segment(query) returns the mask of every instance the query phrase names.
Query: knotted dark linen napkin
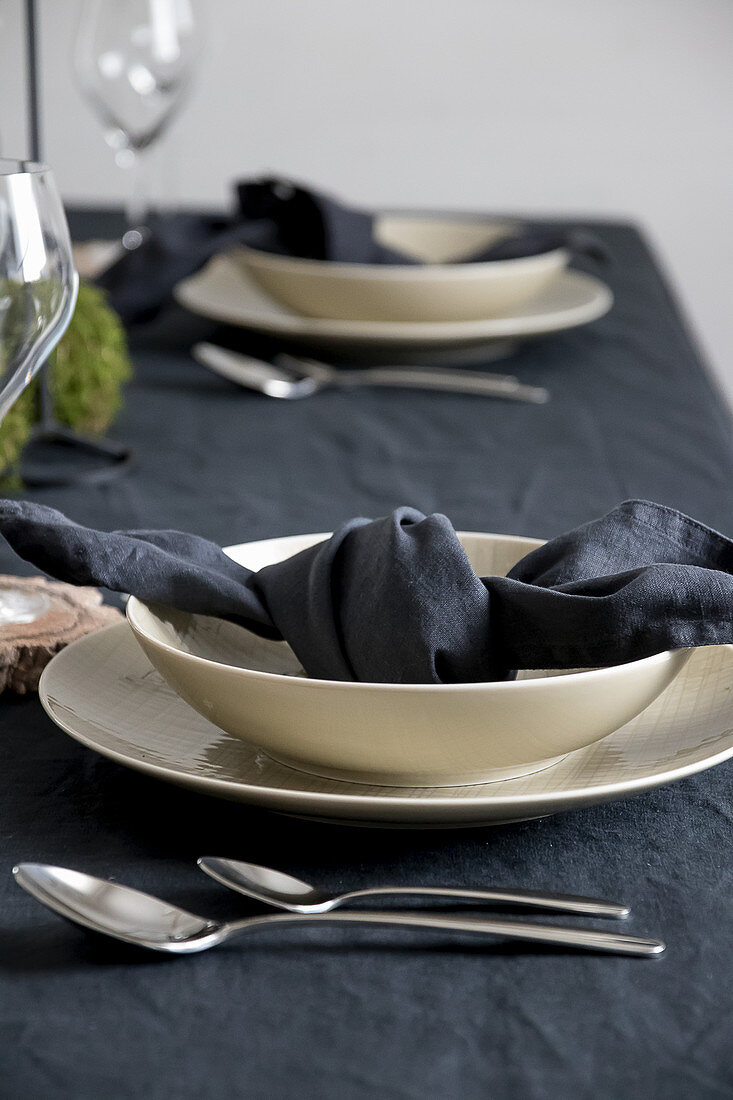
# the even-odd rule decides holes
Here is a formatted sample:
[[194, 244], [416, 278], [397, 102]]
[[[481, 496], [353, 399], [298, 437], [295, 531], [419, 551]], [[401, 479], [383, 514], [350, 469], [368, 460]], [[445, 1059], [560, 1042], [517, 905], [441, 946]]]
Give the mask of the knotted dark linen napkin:
[[0, 503], [0, 531], [19, 555], [57, 579], [80, 585], [99, 585], [184, 610], [231, 619], [266, 637], [286, 639], [310, 676], [324, 679], [394, 683], [457, 683], [510, 679], [516, 669], [604, 666], [637, 659], [671, 648], [733, 642], [733, 541], [673, 509], [643, 501], [627, 501], [602, 517], [554, 539], [527, 555], [504, 577], [477, 577], [447, 517], [404, 508], [374, 522], [359, 517], [342, 526], [330, 539], [256, 573], [235, 563], [213, 543], [194, 535], [173, 531], [100, 532], [78, 525], [54, 509], [30, 502], [4, 501]]
[[[182, 214], [151, 220], [150, 235], [138, 249], [125, 254], [96, 280], [107, 292], [112, 305], [126, 322], [138, 321], [153, 316], [168, 298], [176, 282], [198, 270], [214, 255], [240, 245], [284, 255], [313, 259], [372, 264], [414, 264], [418, 261], [383, 245], [374, 233], [375, 217], [370, 213], [344, 204], [327, 195], [282, 179], [268, 178], [240, 183], [236, 187], [236, 208], [230, 217]], [[477, 261], [511, 259], [543, 253], [561, 247], [599, 257], [604, 253], [601, 244], [589, 234], [576, 230], [548, 230], [527, 225], [521, 231], [466, 259]]]

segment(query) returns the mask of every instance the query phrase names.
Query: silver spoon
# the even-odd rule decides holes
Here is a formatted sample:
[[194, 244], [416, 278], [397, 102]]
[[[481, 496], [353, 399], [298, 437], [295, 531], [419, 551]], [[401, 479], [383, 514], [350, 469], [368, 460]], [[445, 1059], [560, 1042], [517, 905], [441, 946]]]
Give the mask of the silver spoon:
[[232, 381], [275, 398], [294, 399], [307, 397], [322, 389], [334, 386], [348, 388], [366, 386], [393, 387], [468, 393], [533, 403], [544, 403], [550, 398], [547, 389], [522, 383], [514, 376], [475, 371], [446, 370], [435, 368], [390, 367], [346, 370], [335, 368], [314, 360], [297, 358], [286, 354], [278, 355], [274, 364], [202, 341], [194, 345], [190, 352], [197, 361]]
[[379, 886], [355, 890], [336, 895], [329, 894], [301, 880], [273, 869], [235, 860], [211, 857], [201, 857], [197, 865], [208, 875], [226, 887], [267, 904], [295, 913], [326, 913], [353, 899], [392, 896], [471, 900], [484, 903], [514, 904], [534, 908], [586, 915], [597, 918], [627, 918], [631, 912], [629, 906], [601, 899], [559, 894], [542, 894], [523, 890], [455, 888], [451, 887]]
[[62, 916], [89, 929], [135, 945], [162, 952], [185, 954], [203, 951], [247, 931], [269, 926], [307, 924], [319, 922], [387, 925], [484, 934], [512, 939], [637, 956], [657, 956], [665, 950], [663, 941], [583, 929], [507, 921], [397, 913], [348, 913], [305, 915], [282, 914], [262, 916], [231, 922], [211, 920], [190, 913], [154, 896], [73, 870], [36, 863], [25, 863], [12, 868], [16, 881], [35, 898]]

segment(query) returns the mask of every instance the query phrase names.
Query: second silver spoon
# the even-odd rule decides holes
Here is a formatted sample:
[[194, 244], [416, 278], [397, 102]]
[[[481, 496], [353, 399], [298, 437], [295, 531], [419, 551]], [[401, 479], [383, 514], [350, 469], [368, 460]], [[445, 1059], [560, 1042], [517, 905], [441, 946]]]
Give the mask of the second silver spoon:
[[273, 869], [241, 861], [212, 857], [201, 857], [197, 865], [209, 876], [225, 886], [261, 902], [295, 913], [326, 913], [353, 899], [391, 896], [430, 897], [448, 900], [459, 899], [484, 903], [512, 904], [535, 909], [551, 910], [602, 918], [627, 918], [631, 912], [629, 906], [601, 899], [559, 894], [542, 894], [522, 890], [454, 888], [450, 887], [376, 886], [335, 895], [326, 893], [303, 881]]

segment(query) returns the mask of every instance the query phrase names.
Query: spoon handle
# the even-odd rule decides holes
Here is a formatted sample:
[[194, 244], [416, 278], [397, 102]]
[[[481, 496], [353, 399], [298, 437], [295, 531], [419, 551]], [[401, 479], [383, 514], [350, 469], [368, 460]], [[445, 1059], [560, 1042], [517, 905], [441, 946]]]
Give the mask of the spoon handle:
[[[315, 377], [324, 382], [346, 388], [360, 386], [393, 387], [468, 393], [540, 404], [548, 402], [550, 395], [546, 388], [521, 383], [516, 377], [477, 371], [443, 370], [432, 368], [394, 367], [346, 370], [330, 368], [328, 376], [316, 372]], [[315, 361], [300, 360], [301, 369], [322, 366]], [[282, 360], [296, 361], [283, 355]]]
[[386, 886], [361, 889], [342, 894], [338, 899], [339, 905], [348, 900], [389, 896], [412, 897], [428, 897], [516, 905], [524, 907], [578, 914], [599, 918], [625, 919], [630, 915], [630, 906], [602, 899], [554, 893], [543, 894], [521, 889], [511, 890], [494, 888], [484, 889], [474, 889], [447, 887], [410, 887]]
[[618, 954], [649, 957], [660, 955], [666, 949], [662, 940], [633, 937], [626, 934], [531, 923], [462, 917], [398, 913], [361, 913], [339, 912], [313, 915], [279, 914], [245, 919], [222, 926], [220, 942], [232, 936], [260, 927], [288, 924], [337, 923], [407, 927], [480, 934], [489, 936]]
[[282, 353], [277, 357], [277, 361], [289, 366], [299, 372], [305, 372], [324, 378], [336, 375], [338, 379], [362, 379], [368, 382], [375, 377], [394, 377], [398, 375], [410, 377], [422, 377], [450, 380], [457, 378], [468, 380], [486, 379], [510, 389], [519, 384], [519, 379], [514, 375], [476, 369], [465, 369], [450, 367], [389, 364], [370, 367], [341, 367], [328, 365], [319, 360]]

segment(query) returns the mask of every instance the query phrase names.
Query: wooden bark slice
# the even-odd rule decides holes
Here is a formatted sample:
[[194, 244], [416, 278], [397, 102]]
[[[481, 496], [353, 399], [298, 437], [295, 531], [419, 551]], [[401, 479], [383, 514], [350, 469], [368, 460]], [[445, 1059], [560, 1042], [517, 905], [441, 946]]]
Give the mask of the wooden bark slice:
[[53, 655], [72, 641], [120, 619], [122, 614], [115, 608], [102, 604], [102, 595], [98, 589], [90, 587], [78, 587], [40, 577], [26, 578], [0, 575], [0, 603], [4, 598], [12, 600], [12, 594], [17, 591], [33, 597], [35, 616], [30, 622], [0, 623], [0, 692], [7, 689], [21, 694], [37, 690], [40, 675]]

